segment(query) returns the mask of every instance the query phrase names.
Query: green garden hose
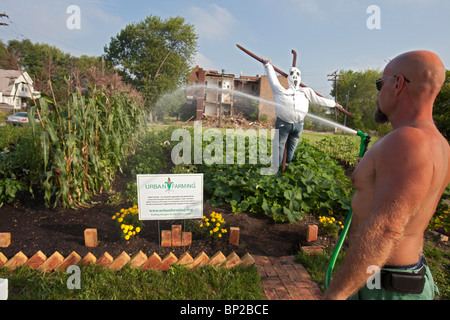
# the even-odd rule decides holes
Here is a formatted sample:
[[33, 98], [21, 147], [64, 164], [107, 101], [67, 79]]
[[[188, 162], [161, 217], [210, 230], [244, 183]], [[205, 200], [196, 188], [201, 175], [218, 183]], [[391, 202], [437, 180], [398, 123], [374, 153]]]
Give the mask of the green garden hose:
[[[353, 211], [350, 209], [349, 213], [340, 236], [338, 242], [332, 255], [330, 261], [325, 277], [324, 289], [326, 291], [330, 283], [331, 277], [336, 261], [341, 249], [348, 232], [351, 223]], [[368, 148], [368, 144], [370, 143], [370, 136], [358, 130], [357, 135], [361, 137], [361, 142], [360, 146], [359, 157], [363, 157]]]

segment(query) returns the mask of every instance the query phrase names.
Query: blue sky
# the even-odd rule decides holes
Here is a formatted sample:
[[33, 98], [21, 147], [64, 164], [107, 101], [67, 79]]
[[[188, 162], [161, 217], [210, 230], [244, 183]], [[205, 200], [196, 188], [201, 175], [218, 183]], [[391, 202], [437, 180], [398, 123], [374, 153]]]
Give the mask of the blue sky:
[[[199, 36], [199, 47], [195, 62], [205, 69], [223, 70], [227, 73], [250, 75], [265, 74], [262, 65], [236, 48], [236, 42], [261, 56], [269, 56], [278, 68], [287, 71], [292, 63], [292, 48], [298, 52], [297, 66], [302, 70], [302, 82], [325, 96], [329, 96], [332, 82], [327, 81], [327, 75], [339, 69], [349, 70], [383, 69], [388, 60], [403, 52], [416, 49], [432, 50], [439, 54], [446, 67], [450, 70], [450, 1], [446, 0], [234, 0], [211, 1], [197, 0], [149, 0], [145, 1], [93, 0], [21, 0], [4, 2], [0, 7], [0, 11], [9, 15], [9, 19], [1, 19], [10, 26], [0, 28], [0, 38], [5, 42], [11, 39], [21, 40], [27, 38], [34, 42], [48, 43], [76, 56], [83, 54], [99, 56], [112, 37], [128, 24], [141, 21], [148, 15], [156, 15], [163, 18], [183, 16], [187, 22], [194, 25]], [[80, 9], [80, 29], [67, 29], [66, 22], [70, 15], [66, 9], [71, 5], [78, 5]], [[369, 5], [377, 5], [380, 10], [380, 29], [369, 29], [366, 24], [374, 12], [366, 13]]]

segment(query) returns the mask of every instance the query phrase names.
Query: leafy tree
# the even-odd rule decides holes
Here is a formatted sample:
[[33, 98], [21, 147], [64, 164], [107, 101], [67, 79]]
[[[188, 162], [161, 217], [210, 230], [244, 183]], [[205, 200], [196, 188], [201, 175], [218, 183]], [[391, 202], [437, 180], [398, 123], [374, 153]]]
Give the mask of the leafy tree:
[[106, 60], [119, 70], [119, 73], [125, 81], [136, 87], [151, 104], [155, 103], [162, 94], [172, 91], [185, 81], [189, 74], [193, 57], [197, 49], [197, 37], [193, 25], [186, 23], [184, 18], [180, 17], [170, 18], [163, 20], [159, 17], [150, 15], [144, 20], [138, 23], [128, 25], [115, 36], [111, 38], [110, 44], [104, 48], [106, 55]]
[[93, 67], [100, 68], [101, 64], [99, 57], [92, 57], [85, 55], [78, 57], [74, 57], [49, 44], [41, 43], [33, 43], [28, 39], [22, 40], [10, 40], [6, 46], [1, 42], [0, 55], [0, 67], [4, 69], [16, 69], [18, 66], [27, 72], [33, 80], [35, 89], [44, 93], [50, 96], [55, 96], [56, 101], [67, 102], [69, 92], [73, 91], [75, 84], [84, 89], [87, 81], [81, 81], [80, 78], [86, 78], [89, 70]]
[[[391, 126], [381, 125], [376, 124], [374, 120], [374, 114], [376, 110], [377, 91], [375, 85], [375, 80], [381, 77], [381, 71], [370, 69], [365, 71], [357, 71], [349, 70], [347, 71], [341, 70], [339, 74], [343, 74], [342, 81], [338, 81], [338, 102], [349, 110], [353, 115], [353, 117], [347, 117], [346, 121], [346, 125], [357, 130], [368, 131], [375, 130], [382, 134], [385, 134], [391, 130]], [[340, 113], [338, 120], [339, 123], [344, 123], [344, 115]], [[335, 94], [334, 87], [330, 93], [334, 96]]]

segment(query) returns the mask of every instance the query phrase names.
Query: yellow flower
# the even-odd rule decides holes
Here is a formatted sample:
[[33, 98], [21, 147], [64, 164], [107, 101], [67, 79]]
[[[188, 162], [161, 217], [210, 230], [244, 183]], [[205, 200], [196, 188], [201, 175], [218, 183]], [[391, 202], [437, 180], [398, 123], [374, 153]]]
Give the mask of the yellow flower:
[[116, 218], [115, 214], [114, 216], [113, 214], [112, 219], [115, 220]]
[[200, 224], [200, 228], [204, 227], [203, 226], [203, 224]]
[[129, 240], [130, 238], [129, 234], [128, 236], [127, 234], [125, 237], [125, 240]]
[[216, 226], [219, 227], [220, 225], [220, 223], [216, 223]]
[[136, 230], [137, 234], [138, 233], [141, 231], [140, 227], [137, 227]]
[[207, 222], [206, 225], [207, 227], [211, 224]]
[[123, 218], [121, 217], [116, 221], [121, 222], [123, 221]]
[[218, 237], [222, 237], [222, 234], [219, 234]]

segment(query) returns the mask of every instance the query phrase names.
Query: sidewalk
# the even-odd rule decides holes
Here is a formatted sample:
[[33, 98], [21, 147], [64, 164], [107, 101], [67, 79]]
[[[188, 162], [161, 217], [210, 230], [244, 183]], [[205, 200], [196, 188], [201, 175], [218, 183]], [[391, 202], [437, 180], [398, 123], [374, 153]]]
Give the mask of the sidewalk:
[[255, 260], [255, 264], [262, 279], [262, 283], [265, 293], [269, 300], [322, 300], [323, 294], [317, 283], [310, 280], [311, 277], [305, 267], [296, 261], [294, 256], [272, 257], [252, 255]]

